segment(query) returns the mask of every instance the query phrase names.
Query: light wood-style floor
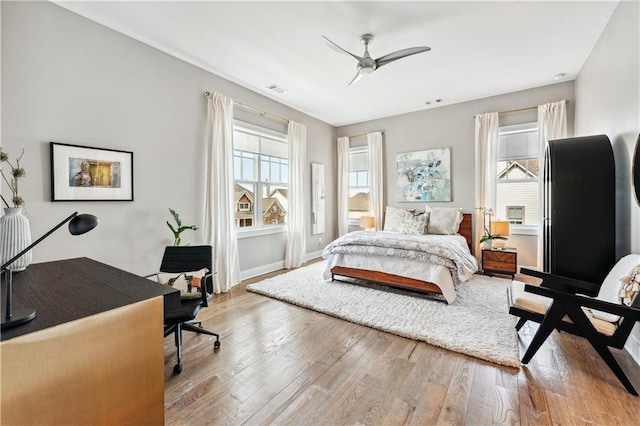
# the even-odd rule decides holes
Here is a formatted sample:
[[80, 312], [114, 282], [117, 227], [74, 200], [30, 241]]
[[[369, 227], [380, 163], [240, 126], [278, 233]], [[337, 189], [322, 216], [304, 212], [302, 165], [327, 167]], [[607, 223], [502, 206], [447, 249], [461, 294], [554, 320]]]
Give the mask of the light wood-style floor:
[[[358, 325], [246, 291], [246, 284], [267, 276], [241, 283], [228, 294], [216, 295], [213, 306], [202, 311], [199, 316], [206, 328], [221, 334], [221, 350], [214, 352], [210, 336], [185, 333], [183, 357], [184, 371], [178, 376], [171, 375], [176, 356], [172, 338], [165, 338], [165, 420], [167, 425], [246, 424], [338, 425], [465, 424], [476, 425], [499, 424], [611, 424], [636, 425], [640, 423], [640, 397], [631, 397], [584, 339], [555, 331], [528, 366], [519, 369], [503, 367], [422, 343]], [[640, 369], [626, 352], [616, 351], [616, 356], [636, 388], [640, 390]], [[535, 331], [535, 325], [526, 325], [520, 332], [526, 345]]]

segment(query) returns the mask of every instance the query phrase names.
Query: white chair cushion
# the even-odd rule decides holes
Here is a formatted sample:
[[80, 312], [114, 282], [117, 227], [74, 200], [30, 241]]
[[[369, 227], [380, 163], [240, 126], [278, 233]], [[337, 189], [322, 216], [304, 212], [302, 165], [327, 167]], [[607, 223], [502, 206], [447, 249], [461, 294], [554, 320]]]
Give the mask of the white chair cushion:
[[[524, 283], [519, 281], [512, 281], [511, 288], [512, 305], [527, 311], [534, 312], [545, 315], [553, 299], [547, 297], [524, 291]], [[600, 333], [607, 336], [612, 336], [615, 332], [617, 328], [617, 324], [599, 319], [587, 308], [583, 308], [585, 314], [596, 330]], [[562, 320], [570, 323], [572, 322], [566, 315]]]

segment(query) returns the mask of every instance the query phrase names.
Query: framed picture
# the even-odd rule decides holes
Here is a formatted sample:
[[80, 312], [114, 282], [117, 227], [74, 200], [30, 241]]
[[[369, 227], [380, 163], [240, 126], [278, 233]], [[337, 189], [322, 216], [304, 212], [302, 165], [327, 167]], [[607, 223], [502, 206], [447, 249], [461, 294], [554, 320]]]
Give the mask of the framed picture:
[[396, 187], [397, 201], [404, 202], [444, 202], [451, 201], [450, 148], [443, 148], [415, 152], [401, 153], [397, 155], [397, 183]]
[[51, 164], [51, 201], [133, 201], [133, 152], [50, 142]]

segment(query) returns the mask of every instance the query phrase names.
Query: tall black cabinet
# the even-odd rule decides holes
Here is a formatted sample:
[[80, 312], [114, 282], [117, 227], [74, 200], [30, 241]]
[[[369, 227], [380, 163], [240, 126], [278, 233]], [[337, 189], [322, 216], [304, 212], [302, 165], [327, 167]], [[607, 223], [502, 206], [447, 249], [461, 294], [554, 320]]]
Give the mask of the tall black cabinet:
[[615, 171], [614, 158], [611, 143], [606, 135], [598, 135], [549, 141], [545, 154], [543, 173], [544, 189], [543, 212], [544, 270], [551, 273], [596, 283], [601, 283], [615, 262]]

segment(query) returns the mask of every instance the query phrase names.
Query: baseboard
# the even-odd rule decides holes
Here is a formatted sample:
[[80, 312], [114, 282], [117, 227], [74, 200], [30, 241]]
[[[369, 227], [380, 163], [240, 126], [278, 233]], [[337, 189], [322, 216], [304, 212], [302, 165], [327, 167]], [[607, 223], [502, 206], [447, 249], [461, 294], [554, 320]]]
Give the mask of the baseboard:
[[[284, 260], [282, 261], [273, 263], [261, 266], [243, 271], [240, 271], [240, 279], [241, 281], [252, 278], [279, 270], [284, 268]], [[322, 257], [322, 250], [314, 252], [306, 253], [304, 257], [304, 262], [306, 262]]]
[[285, 260], [261, 266], [243, 271], [240, 271], [240, 281], [252, 278], [261, 275], [276, 271], [284, 268], [284, 261]]
[[310, 253], [306, 253], [304, 257], [304, 261], [306, 262], [322, 257], [323, 250], [319, 250], [319, 251], [312, 252]]

